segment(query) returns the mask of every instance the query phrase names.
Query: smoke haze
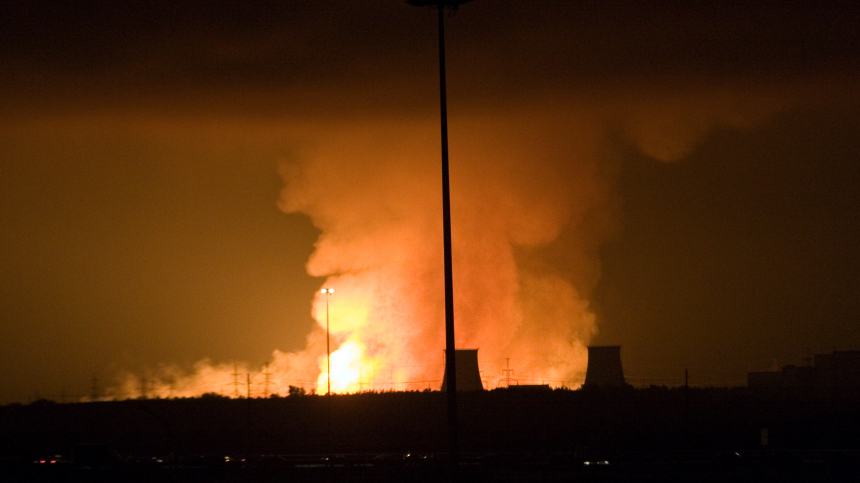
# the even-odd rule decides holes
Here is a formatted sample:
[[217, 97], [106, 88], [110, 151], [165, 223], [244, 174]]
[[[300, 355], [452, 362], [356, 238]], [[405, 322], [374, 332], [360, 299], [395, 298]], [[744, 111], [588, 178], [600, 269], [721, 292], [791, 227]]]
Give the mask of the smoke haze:
[[[2, 300], [4, 365], [29, 368], [7, 376], [5, 402], [68, 392], [113, 397], [232, 394], [250, 377], [254, 394], [287, 393], [289, 386], [320, 390], [326, 382], [326, 298], [318, 290], [330, 286], [333, 390], [438, 388], [443, 371], [444, 313], [435, 13], [398, 2], [245, 2], [204, 8], [190, 1], [120, 7], [97, 3], [58, 7], [38, 2], [6, 2], [2, 8], [0, 90], [3, 222]], [[708, 367], [737, 359], [731, 382], [746, 371], [841, 344], [860, 345], [856, 316], [858, 204], [855, 192], [860, 44], [856, 31], [860, 10], [850, 3], [800, 7], [717, 2], [696, 7], [660, 4], [472, 1], [447, 20], [456, 346], [477, 349], [487, 385], [495, 386], [509, 357], [520, 381], [573, 386], [582, 380], [588, 343], [622, 344], [625, 367]], [[88, 390], [96, 376], [102, 390]]]
[[[714, 128], [750, 128], [796, 101], [771, 89], [766, 93], [713, 89], [678, 97], [645, 96], [650, 100], [619, 107], [617, 96], [605, 91], [597, 103], [569, 96], [559, 106], [518, 106], [500, 111], [451, 117], [452, 209], [457, 347], [479, 348], [480, 363], [500, 375], [506, 359], [514, 361], [524, 382], [541, 382], [576, 387], [584, 378], [586, 347], [599, 330], [590, 297], [601, 275], [600, 249], [620, 232], [621, 200], [614, 182], [619, 170], [617, 156], [608, 146], [613, 135], [620, 134], [646, 154], [660, 161], [678, 161]], [[348, 370], [342, 381], [333, 375], [333, 391], [435, 387], [441, 382], [444, 319], [438, 126], [435, 119], [375, 117], [366, 120], [291, 127], [287, 132], [303, 141], [294, 160], [280, 163], [284, 184], [279, 205], [284, 212], [306, 214], [320, 233], [307, 264], [308, 273], [336, 290], [329, 303], [334, 368]], [[285, 383], [272, 384], [273, 392], [285, 393], [287, 384], [325, 388], [325, 356], [326, 297], [318, 292], [311, 312], [318, 325], [308, 337], [308, 347], [294, 353], [274, 352], [271, 369]], [[208, 379], [228, 380], [234, 368], [200, 363], [183, 387], [200, 387]], [[261, 371], [256, 370], [254, 385], [263, 384]]]

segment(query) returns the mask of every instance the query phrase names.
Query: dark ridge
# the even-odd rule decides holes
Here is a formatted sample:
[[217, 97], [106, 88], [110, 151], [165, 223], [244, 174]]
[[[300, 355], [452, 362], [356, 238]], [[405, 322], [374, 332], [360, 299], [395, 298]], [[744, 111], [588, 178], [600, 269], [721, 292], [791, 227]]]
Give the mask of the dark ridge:
[[[216, 397], [61, 404], [48, 401], [0, 406], [0, 471], [24, 480], [56, 474], [60, 478], [83, 474], [135, 480], [137, 476], [148, 481], [231, 481], [235, 478], [314, 480], [336, 471], [337, 481], [376, 481], [387, 478], [434, 481], [445, 476], [445, 393], [425, 391], [246, 399]], [[460, 439], [464, 474], [488, 482], [521, 474], [524, 482], [553, 475], [554, 481], [610, 478], [691, 477], [719, 472], [727, 477], [841, 477], [860, 474], [860, 394], [774, 391], [762, 393], [743, 388], [670, 388], [653, 386], [644, 390], [625, 387], [591, 387], [580, 390], [517, 391], [504, 389], [460, 394]]]

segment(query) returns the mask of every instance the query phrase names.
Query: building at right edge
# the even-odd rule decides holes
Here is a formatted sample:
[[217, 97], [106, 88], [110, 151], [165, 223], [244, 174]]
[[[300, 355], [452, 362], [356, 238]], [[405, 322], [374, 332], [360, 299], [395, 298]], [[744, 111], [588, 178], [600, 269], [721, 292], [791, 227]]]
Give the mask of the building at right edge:
[[817, 354], [811, 359], [812, 364], [805, 366], [785, 365], [778, 371], [756, 372], [748, 372], [748, 386], [751, 390], [760, 391], [787, 390], [809, 392], [825, 395], [851, 394], [860, 395], [860, 351], [852, 350], [848, 351], [835, 351], [830, 354]]

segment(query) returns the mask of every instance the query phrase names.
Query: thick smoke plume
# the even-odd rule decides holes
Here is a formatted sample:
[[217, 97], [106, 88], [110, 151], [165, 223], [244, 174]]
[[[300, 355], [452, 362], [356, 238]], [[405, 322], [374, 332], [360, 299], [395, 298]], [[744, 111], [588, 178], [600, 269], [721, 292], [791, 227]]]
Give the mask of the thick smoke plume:
[[[458, 347], [480, 348], [480, 360], [487, 374], [500, 373], [506, 358], [511, 358], [522, 373], [560, 385], [576, 377], [584, 362], [585, 346], [596, 327], [584, 290], [544, 265], [523, 263], [537, 249], [553, 242], [568, 225], [579, 225], [603, 207], [592, 146], [572, 133], [566, 150], [547, 149], [549, 139], [564, 133], [547, 131], [539, 119], [524, 115], [511, 119], [463, 118], [451, 144], [452, 208], [456, 337]], [[326, 285], [336, 289], [330, 301], [331, 332], [341, 341], [362, 345], [368, 373], [362, 381], [440, 381], [444, 332], [440, 181], [438, 127], [431, 121], [382, 121], [359, 126], [347, 125], [333, 129], [325, 143], [312, 148], [301, 166], [284, 166], [285, 187], [280, 206], [287, 212], [305, 212], [322, 232], [307, 268], [312, 276], [327, 277]], [[325, 299], [319, 296], [313, 312], [322, 326], [325, 322]], [[572, 255], [587, 261], [594, 247], [570, 247]]]
[[[614, 107], [569, 104], [549, 109], [512, 109], [503, 114], [465, 116], [452, 120], [451, 151], [452, 207], [456, 341], [458, 348], [479, 348], [479, 360], [488, 386], [494, 386], [508, 357], [524, 381], [576, 386], [581, 383], [586, 360], [585, 348], [598, 328], [588, 299], [600, 275], [599, 248], [618, 229], [619, 203], [612, 184], [617, 168], [605, 143], [609, 128], [618, 126], [629, 140], [656, 159], [675, 160], [684, 156], [715, 126], [745, 127], [760, 121], [780, 104], [777, 99], [713, 90], [704, 98], [678, 96]], [[327, 277], [326, 286], [336, 288], [331, 302], [331, 329], [339, 342], [361, 346], [366, 363], [353, 366], [365, 388], [384, 381], [437, 382], [442, 375], [443, 323], [441, 204], [437, 126], [431, 121], [381, 121], [357, 126], [353, 124], [332, 128], [324, 142], [310, 149], [301, 165], [285, 165], [281, 209], [307, 214], [322, 233], [307, 267], [312, 276]], [[325, 326], [325, 298], [318, 296], [314, 308], [315, 319]]]
[[[613, 185], [620, 167], [608, 140], [621, 138], [658, 160], [674, 161], [684, 157], [714, 127], [745, 128], [763, 120], [786, 101], [780, 96], [712, 89], [705, 94], [654, 96], [635, 100], [613, 95], [600, 105], [561, 99], [555, 106], [511, 108], [503, 113], [476, 111], [451, 118], [451, 171], [456, 343], [458, 348], [477, 348], [486, 386], [497, 386], [508, 358], [520, 382], [576, 387], [583, 381], [588, 344], [599, 328], [589, 300], [600, 277], [600, 247], [620, 229], [621, 202]], [[441, 177], [437, 120], [433, 118], [379, 117], [289, 127], [284, 134], [301, 146], [298, 160], [283, 161], [280, 170], [285, 183], [278, 206], [285, 212], [306, 214], [321, 233], [306, 267], [309, 275], [326, 278], [323, 287], [334, 288], [328, 308], [332, 347], [332, 392], [438, 388], [443, 375], [444, 315], [441, 209]], [[203, 360], [190, 375], [168, 368], [152, 372], [148, 393], [161, 396], [209, 393], [235, 394], [237, 374], [251, 374], [255, 396], [265, 392], [287, 394], [289, 385], [321, 393], [326, 391], [326, 296], [318, 292], [311, 311], [318, 325], [308, 337], [306, 349], [295, 353], [274, 352], [269, 369], [230, 365], [214, 366]], [[128, 376], [119, 394], [141, 395], [141, 376]]]

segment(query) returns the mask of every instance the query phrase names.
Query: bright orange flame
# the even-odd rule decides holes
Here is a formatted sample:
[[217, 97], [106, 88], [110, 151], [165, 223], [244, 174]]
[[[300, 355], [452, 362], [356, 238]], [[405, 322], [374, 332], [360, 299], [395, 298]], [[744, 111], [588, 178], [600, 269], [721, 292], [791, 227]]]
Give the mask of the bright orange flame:
[[[356, 392], [360, 391], [364, 382], [363, 377], [374, 372], [375, 363], [364, 358], [365, 347], [360, 341], [351, 340], [346, 342], [339, 348], [331, 354], [331, 385], [333, 393]], [[327, 388], [328, 384], [327, 378], [328, 374], [325, 365], [326, 361], [322, 357], [320, 366], [321, 372], [317, 382], [317, 388]]]

